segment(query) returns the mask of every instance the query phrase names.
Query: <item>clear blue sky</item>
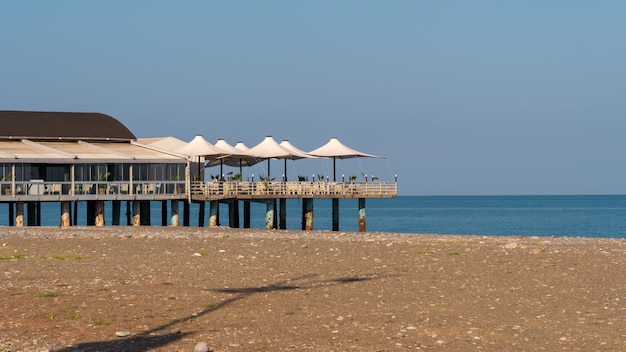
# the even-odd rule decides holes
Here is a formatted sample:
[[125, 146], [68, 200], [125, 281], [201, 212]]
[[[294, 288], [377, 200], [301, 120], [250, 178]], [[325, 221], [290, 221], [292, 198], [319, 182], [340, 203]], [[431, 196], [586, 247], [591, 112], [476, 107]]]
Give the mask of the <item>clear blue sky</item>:
[[[198, 132], [211, 142], [224, 137], [231, 145], [241, 140], [251, 147], [270, 134], [277, 140], [287, 139], [305, 151], [316, 149], [334, 136], [353, 148], [388, 157], [384, 160], [361, 160], [341, 163], [341, 172], [377, 174], [384, 181], [398, 174], [400, 195], [531, 194], [626, 194], [626, 137], [626, 1], [225, 1], [0, 1], [0, 6], [0, 110], [95, 111], [115, 116], [139, 137], [171, 136], [190, 141]], [[297, 173], [324, 173], [329, 163], [294, 163]]]

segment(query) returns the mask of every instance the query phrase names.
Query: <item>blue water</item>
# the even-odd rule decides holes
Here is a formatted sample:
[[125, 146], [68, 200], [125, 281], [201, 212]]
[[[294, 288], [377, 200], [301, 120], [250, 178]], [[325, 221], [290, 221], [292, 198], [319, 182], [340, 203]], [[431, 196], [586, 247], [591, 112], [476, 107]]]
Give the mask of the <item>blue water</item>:
[[[495, 235], [613, 237], [626, 239], [626, 196], [403, 196], [390, 199], [366, 199], [366, 219], [368, 232], [422, 233]], [[358, 203], [356, 199], [340, 199], [340, 231], [358, 231], [357, 209]], [[332, 229], [331, 201], [326, 199], [314, 199], [314, 230]], [[301, 229], [302, 200], [290, 198], [287, 202], [287, 229]], [[43, 203], [42, 208], [42, 226], [59, 226], [60, 212], [60, 203]], [[251, 228], [265, 228], [265, 204], [251, 203]], [[161, 225], [161, 202], [153, 202], [151, 217], [153, 225]], [[190, 226], [197, 226], [199, 208], [197, 204], [191, 204]], [[83, 201], [79, 205], [78, 225], [86, 225], [86, 206]], [[220, 225], [228, 225], [228, 207], [223, 204], [220, 208]], [[8, 225], [7, 206], [0, 206], [0, 225]], [[105, 208], [106, 223], [111, 224], [110, 208]], [[208, 205], [205, 211], [205, 227], [208, 222]], [[126, 225], [126, 216], [122, 215], [121, 224]], [[123, 201], [121, 213], [125, 214], [125, 205]], [[241, 206], [240, 213], [244, 214]]]

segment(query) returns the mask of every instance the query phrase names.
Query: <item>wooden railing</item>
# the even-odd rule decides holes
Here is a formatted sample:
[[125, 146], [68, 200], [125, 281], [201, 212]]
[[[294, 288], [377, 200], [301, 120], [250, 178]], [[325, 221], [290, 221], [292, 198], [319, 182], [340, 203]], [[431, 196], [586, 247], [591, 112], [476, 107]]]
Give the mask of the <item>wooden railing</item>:
[[281, 198], [388, 198], [397, 196], [397, 183], [393, 182], [266, 182], [191, 182], [189, 190], [185, 185], [185, 181], [126, 181], [122, 182], [110, 181], [96, 181], [52, 182], [37, 180], [28, 181], [0, 182], [0, 201], [15, 200], [46, 200], [50, 201], [58, 199], [133, 199], [137, 198], [146, 199], [187, 199], [192, 198], [198, 200], [224, 199]]
[[185, 181], [93, 181], [77, 181], [73, 182], [65, 181], [63, 182], [55, 181], [31, 180], [29, 181], [0, 182], [0, 198], [10, 196], [30, 197], [61, 196], [77, 196], [100, 195], [116, 196], [131, 195], [176, 195], [185, 193]]
[[397, 196], [397, 184], [393, 182], [321, 182], [262, 182], [194, 182], [191, 186], [191, 193], [192, 197], [219, 198], [355, 198], [359, 197], [368, 198], [384, 198]]

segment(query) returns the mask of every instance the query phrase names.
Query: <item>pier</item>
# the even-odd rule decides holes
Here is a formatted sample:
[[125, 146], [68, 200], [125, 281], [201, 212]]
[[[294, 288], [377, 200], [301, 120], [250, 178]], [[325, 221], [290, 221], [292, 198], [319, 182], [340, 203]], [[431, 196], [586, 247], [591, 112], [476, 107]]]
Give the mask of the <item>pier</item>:
[[[172, 146], [152, 144], [137, 139], [126, 127], [110, 116], [96, 113], [64, 113], [0, 111], [0, 126], [5, 126], [0, 136], [0, 204], [6, 204], [9, 226], [41, 226], [41, 203], [54, 202], [60, 204], [60, 226], [72, 226], [77, 224], [79, 202], [86, 202], [86, 224], [96, 226], [151, 225], [150, 210], [156, 201], [162, 208], [161, 226], [190, 226], [189, 204], [199, 204], [198, 224], [205, 227], [205, 208], [209, 213], [207, 227], [220, 226], [219, 204], [228, 204], [228, 225], [238, 228], [243, 214], [243, 228], [250, 227], [250, 202], [265, 204], [265, 229], [286, 229], [286, 199], [302, 199], [301, 230], [312, 230], [314, 225], [314, 199], [332, 198], [332, 230], [339, 231], [339, 200], [354, 199], [358, 204], [357, 219], [360, 231], [366, 231], [365, 203], [367, 198], [389, 198], [397, 196], [397, 177], [391, 183], [374, 179], [331, 181], [327, 178], [310, 181], [274, 181], [268, 177], [256, 182], [220, 178], [204, 181], [205, 166], [226, 164], [232, 166], [246, 158], [248, 165], [267, 160], [274, 158], [281, 159], [325, 156], [326, 146], [316, 150], [319, 155], [305, 153], [288, 144], [289, 149], [279, 146], [269, 137], [248, 152], [232, 148], [227, 152], [212, 145], [198, 137], [187, 145], [193, 151], [182, 153]], [[333, 148], [340, 144], [338, 140], [332, 139], [327, 145]], [[105, 208], [111, 208], [110, 221], [106, 221]], [[263, 149], [262, 154], [252, 154], [253, 149]], [[354, 156], [376, 157], [368, 154], [354, 154]], [[197, 153], [198, 142], [205, 149]], [[343, 147], [351, 153], [359, 152]]]
[[[203, 226], [205, 206], [209, 211], [208, 227], [220, 226], [219, 203], [228, 203], [228, 226], [238, 227], [243, 214], [243, 226], [249, 228], [250, 220], [249, 202], [266, 204], [265, 229], [286, 229], [286, 199], [302, 199], [302, 230], [312, 230], [314, 223], [314, 199], [332, 198], [333, 202], [333, 230], [337, 231], [339, 222], [338, 203], [340, 199], [355, 199], [359, 205], [359, 214], [351, 214], [358, 218], [359, 230], [365, 231], [365, 198], [388, 198], [397, 196], [397, 182], [247, 182], [241, 181], [219, 182], [154, 181], [148, 182], [51, 182], [37, 180], [17, 182], [0, 181], [0, 188], [4, 189], [0, 196], [0, 202], [8, 206], [9, 225], [14, 226], [41, 226], [40, 211], [42, 202], [57, 202], [61, 208], [60, 225], [65, 226], [77, 225], [77, 202], [85, 202], [87, 206], [86, 223], [94, 226], [114, 225], [151, 225], [148, 212], [154, 202], [162, 206], [162, 226], [189, 226], [189, 212], [185, 204], [196, 203], [200, 205], [198, 224]], [[105, 202], [109, 202], [113, 213], [104, 218]], [[121, 210], [124, 201], [128, 208], [125, 212]], [[130, 214], [124, 222], [123, 213]]]

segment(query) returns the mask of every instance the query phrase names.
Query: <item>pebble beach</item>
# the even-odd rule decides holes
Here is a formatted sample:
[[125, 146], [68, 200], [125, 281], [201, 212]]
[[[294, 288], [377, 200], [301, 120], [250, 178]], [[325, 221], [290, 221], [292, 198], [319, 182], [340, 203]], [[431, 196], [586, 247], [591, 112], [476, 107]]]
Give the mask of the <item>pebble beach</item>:
[[42, 227], [20, 228], [0, 227], [0, 268], [3, 276], [0, 291], [0, 351], [394, 351], [417, 350], [463, 351], [551, 351], [558, 350], [605, 351], [626, 351], [626, 240], [573, 237], [511, 237], [269, 230], [217, 228], [149, 227]]

